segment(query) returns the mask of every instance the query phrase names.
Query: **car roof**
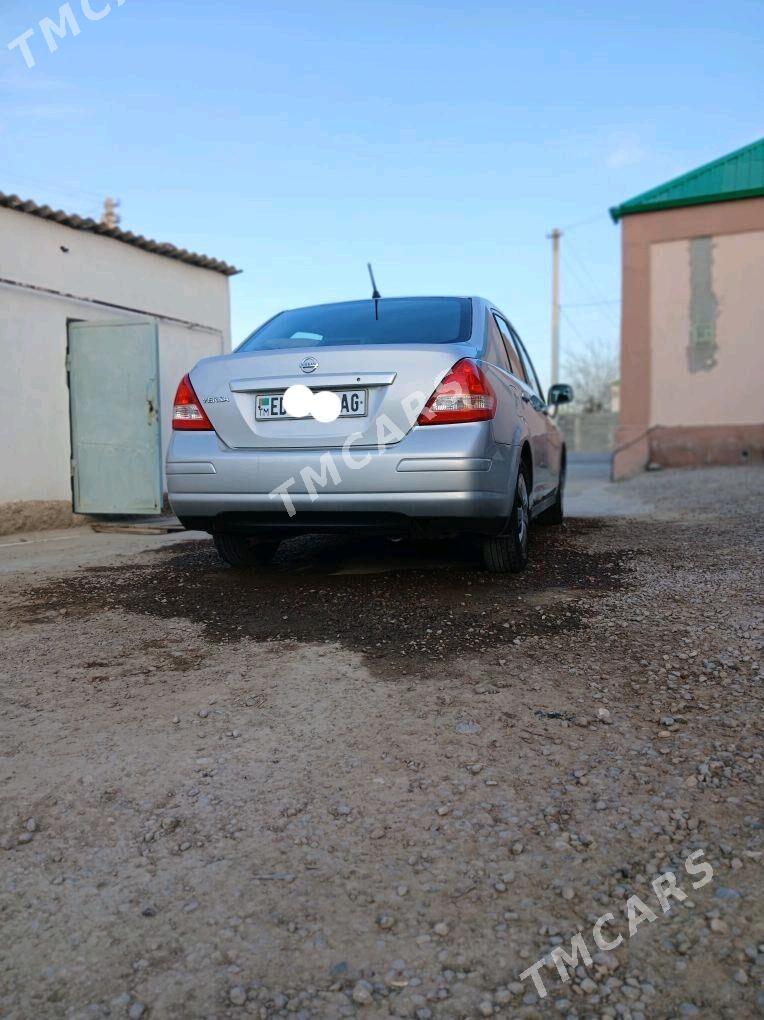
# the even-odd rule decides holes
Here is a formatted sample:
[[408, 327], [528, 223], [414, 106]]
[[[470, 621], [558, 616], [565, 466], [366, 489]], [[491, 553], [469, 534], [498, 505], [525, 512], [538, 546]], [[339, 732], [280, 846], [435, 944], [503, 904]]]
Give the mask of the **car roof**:
[[[483, 299], [469, 295], [461, 294], [430, 294], [428, 295], [394, 295], [378, 298], [378, 301], [383, 302], [397, 300], [437, 300], [446, 299], [469, 300], [488, 303]], [[322, 302], [305, 306], [294, 306], [283, 310], [288, 311], [299, 310], [303, 308], [311, 308], [334, 307], [362, 303], [375, 299], [370, 296], [342, 301]]]

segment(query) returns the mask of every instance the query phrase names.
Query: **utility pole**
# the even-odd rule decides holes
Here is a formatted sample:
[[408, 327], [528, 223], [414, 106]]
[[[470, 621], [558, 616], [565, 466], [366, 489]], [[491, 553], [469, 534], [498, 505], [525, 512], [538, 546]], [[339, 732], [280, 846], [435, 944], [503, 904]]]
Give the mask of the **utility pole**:
[[552, 385], [559, 383], [559, 349], [560, 327], [560, 276], [559, 272], [560, 240], [563, 235], [561, 231], [555, 228], [547, 237], [552, 240], [552, 298], [551, 339], [551, 381]]

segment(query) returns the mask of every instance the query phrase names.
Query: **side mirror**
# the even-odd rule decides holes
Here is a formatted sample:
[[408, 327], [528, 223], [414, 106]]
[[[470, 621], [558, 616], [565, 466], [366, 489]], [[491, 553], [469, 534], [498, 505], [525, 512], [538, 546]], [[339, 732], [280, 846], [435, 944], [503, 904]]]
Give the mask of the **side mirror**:
[[574, 400], [574, 392], [572, 386], [565, 384], [556, 384], [550, 387], [548, 395], [548, 404], [554, 406], [558, 406], [563, 404], [570, 403]]

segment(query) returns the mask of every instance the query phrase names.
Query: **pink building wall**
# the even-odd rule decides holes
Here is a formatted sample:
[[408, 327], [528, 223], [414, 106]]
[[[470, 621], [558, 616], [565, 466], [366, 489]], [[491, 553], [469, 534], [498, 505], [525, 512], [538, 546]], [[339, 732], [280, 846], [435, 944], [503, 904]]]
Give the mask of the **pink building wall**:
[[623, 221], [623, 279], [621, 408], [614, 460], [614, 477], [623, 477], [641, 469], [651, 460], [668, 465], [735, 462], [764, 458], [764, 199], [751, 199], [627, 216]]
[[687, 240], [660, 243], [652, 246], [650, 272], [652, 362], [649, 425], [680, 426], [760, 424], [764, 418], [764, 231], [711, 238], [711, 290], [718, 304], [716, 320], [713, 325], [714, 363], [712, 367], [693, 370], [688, 357], [688, 346], [692, 328], [691, 305], [691, 242]]

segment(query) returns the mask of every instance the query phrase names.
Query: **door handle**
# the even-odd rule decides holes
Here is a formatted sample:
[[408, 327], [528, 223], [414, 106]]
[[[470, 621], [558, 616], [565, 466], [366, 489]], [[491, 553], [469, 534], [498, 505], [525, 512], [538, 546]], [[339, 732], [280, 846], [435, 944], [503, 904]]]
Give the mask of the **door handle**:
[[524, 403], [530, 403], [531, 401], [531, 397], [525, 393], [521, 393], [521, 398]]

